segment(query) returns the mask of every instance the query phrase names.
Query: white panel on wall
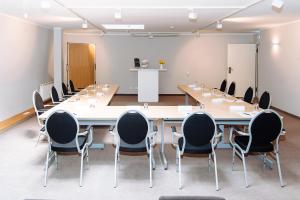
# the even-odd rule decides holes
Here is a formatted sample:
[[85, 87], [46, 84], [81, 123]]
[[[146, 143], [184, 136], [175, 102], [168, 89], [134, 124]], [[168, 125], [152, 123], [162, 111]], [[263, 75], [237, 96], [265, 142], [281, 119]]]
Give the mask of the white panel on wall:
[[259, 47], [258, 67], [259, 75], [259, 80], [258, 85], [260, 94], [266, 90], [270, 91], [272, 98], [272, 105], [278, 108], [298, 116], [300, 116], [300, 108], [299, 104], [300, 100], [300, 94], [298, 90], [300, 84], [300, 80], [299, 76], [300, 72], [300, 57], [299, 53], [300, 45], [300, 22], [297, 22], [269, 29], [261, 32], [261, 41]]
[[33, 106], [32, 103], [32, 94], [34, 90], [38, 90], [41, 83], [45, 83], [51, 79], [51, 76], [49, 76], [48, 71], [52, 71], [49, 65], [49, 53], [51, 38], [51, 31], [16, 18], [0, 14], [1, 27], [0, 38], [0, 89], [1, 93], [0, 104], [0, 121], [6, 119], [27, 109]]
[[[64, 34], [64, 68], [66, 65], [66, 58], [67, 42], [72, 43], [92, 43], [96, 45], [96, 62], [97, 66], [96, 79], [98, 83], [115, 83], [121, 86], [118, 93], [129, 94], [137, 94], [137, 76], [128, 69], [133, 67], [135, 57], [149, 60], [150, 67], [158, 68], [160, 59], [165, 59], [168, 71], [160, 74], [160, 94], [176, 94], [181, 93], [176, 86], [177, 84], [198, 81], [199, 83], [203, 82], [212, 87], [218, 87], [223, 79], [226, 77], [227, 59], [227, 44], [232, 43], [253, 43], [254, 39], [253, 34], [204, 34], [199, 37], [193, 36], [165, 37], [150, 39], [148, 37], [144, 38], [127, 36], [98, 36], [71, 34]], [[185, 75], [189, 72], [189, 76]], [[64, 76], [66, 80], [66, 72]]]

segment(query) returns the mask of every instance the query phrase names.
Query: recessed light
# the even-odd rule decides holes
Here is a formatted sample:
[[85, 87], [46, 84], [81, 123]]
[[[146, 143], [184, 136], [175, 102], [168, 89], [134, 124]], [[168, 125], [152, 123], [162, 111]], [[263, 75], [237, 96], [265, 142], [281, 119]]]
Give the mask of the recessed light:
[[222, 22], [218, 21], [216, 25], [216, 29], [219, 30], [220, 30], [224, 27], [223, 26]]
[[175, 26], [171, 26], [168, 28], [173, 29], [175, 28]]
[[87, 20], [84, 20], [82, 23], [82, 29], [87, 29], [88, 28], [88, 24]]
[[49, 9], [51, 7], [50, 4], [49, 0], [45, 0], [41, 1], [41, 8], [45, 9]]
[[28, 13], [24, 13], [23, 16], [25, 19], [28, 19]]
[[117, 9], [119, 10], [115, 12], [114, 17], [116, 20], [121, 20], [122, 18], [122, 14], [121, 9]]
[[193, 9], [191, 9], [188, 15], [189, 20], [192, 22], [196, 22], [198, 18], [198, 16], [196, 12], [195, 13]]
[[282, 0], [273, 0], [272, 2], [272, 6], [278, 9], [281, 9], [283, 7], [284, 3], [284, 1]]
[[140, 30], [144, 29], [144, 25], [142, 24], [102, 24], [102, 25], [105, 29], [120, 30]]

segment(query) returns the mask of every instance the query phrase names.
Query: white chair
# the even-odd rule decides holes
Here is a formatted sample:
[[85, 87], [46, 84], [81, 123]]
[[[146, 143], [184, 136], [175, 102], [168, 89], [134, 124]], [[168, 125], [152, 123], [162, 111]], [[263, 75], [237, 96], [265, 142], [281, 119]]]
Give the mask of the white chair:
[[149, 121], [144, 114], [138, 111], [134, 110], [129, 110], [131, 111], [127, 111], [120, 116], [116, 124], [116, 132], [113, 132], [114, 126], [110, 127], [109, 132], [114, 136], [115, 146], [115, 168], [114, 187], [117, 187], [117, 173], [118, 163], [120, 159], [120, 152], [140, 153], [145, 152], [149, 157], [150, 187], [152, 187], [152, 171], [155, 167], [155, 160], [153, 156], [153, 148], [155, 144], [155, 137], [157, 133], [157, 128], [158, 127], [154, 126], [152, 131], [151, 129]]
[[[209, 171], [212, 163], [214, 164], [215, 174], [216, 190], [219, 190], [218, 176], [217, 171], [217, 163], [215, 149], [219, 138], [222, 134], [217, 134], [217, 130], [215, 120], [208, 114], [204, 112], [197, 111], [188, 115], [184, 120], [182, 124], [181, 130], [181, 134], [178, 133], [175, 126], [172, 126], [172, 142], [176, 149], [176, 160], [177, 170], [179, 174], [179, 189], [183, 188], [182, 187], [181, 168], [182, 168], [181, 163], [181, 158], [188, 154], [209, 154]], [[178, 139], [176, 144], [175, 140], [176, 136]], [[211, 161], [213, 157], [213, 163]]]

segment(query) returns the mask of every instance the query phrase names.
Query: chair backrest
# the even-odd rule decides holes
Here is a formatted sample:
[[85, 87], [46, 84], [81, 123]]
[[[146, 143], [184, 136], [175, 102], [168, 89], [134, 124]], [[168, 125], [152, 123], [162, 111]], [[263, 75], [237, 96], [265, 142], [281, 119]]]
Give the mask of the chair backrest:
[[74, 92], [72, 93], [76, 92], [76, 90], [74, 84], [72, 80], [69, 80], [69, 84], [70, 86], [71, 92]]
[[194, 112], [187, 116], [184, 120], [182, 126], [182, 132], [185, 138], [186, 142], [194, 146], [201, 146], [210, 143], [215, 134], [216, 130], [216, 125], [214, 120], [209, 114], [202, 112]]
[[51, 98], [53, 103], [58, 103], [59, 101], [59, 96], [57, 91], [55, 87], [56, 86], [52, 86], [51, 91]]
[[236, 87], [235, 82], [232, 82], [229, 87], [228, 92], [229, 95], [234, 95], [235, 93], [235, 85]]
[[269, 109], [270, 107], [271, 101], [271, 97], [269, 92], [265, 91], [261, 96], [261, 97], [259, 101], [259, 107], [263, 109]]
[[130, 110], [121, 115], [117, 122], [116, 126], [119, 137], [126, 143], [129, 144], [137, 144], [143, 141], [146, 137], [150, 129], [148, 120], [143, 114], [138, 111], [134, 110]]
[[220, 89], [220, 91], [225, 92], [227, 84], [227, 80], [225, 79], [224, 79], [221, 84]]
[[79, 130], [79, 125], [77, 119], [70, 113], [66, 111], [61, 110], [57, 110], [50, 114], [48, 118], [46, 120], [45, 127], [48, 134], [50, 138], [50, 141], [53, 141], [60, 144], [65, 144], [70, 142], [74, 140]]
[[246, 91], [244, 95], [244, 96], [243, 100], [248, 103], [252, 103], [253, 95], [254, 94], [253, 89], [252, 87], [249, 87]]
[[39, 115], [42, 113], [37, 111], [44, 109], [44, 103], [41, 96], [38, 91], [35, 90], [33, 93], [33, 103], [35, 111], [35, 112]]
[[32, 100], [33, 100], [33, 104], [37, 118], [38, 124], [41, 126], [43, 126], [42, 122], [39, 119], [39, 115], [43, 114], [41, 113], [43, 112], [38, 112], [43, 109], [44, 109], [44, 104], [41, 96], [38, 91], [35, 90], [33, 93]]
[[64, 82], [62, 82], [62, 90], [64, 95], [68, 95], [68, 89]]
[[252, 144], [261, 144], [259, 145], [267, 144], [273, 141], [278, 137], [282, 130], [283, 125], [282, 122], [281, 118], [275, 111], [268, 109], [257, 114], [251, 121], [249, 125], [249, 130], [252, 137]]
[[134, 58], [134, 66], [136, 67], [140, 67], [140, 59], [138, 58]]

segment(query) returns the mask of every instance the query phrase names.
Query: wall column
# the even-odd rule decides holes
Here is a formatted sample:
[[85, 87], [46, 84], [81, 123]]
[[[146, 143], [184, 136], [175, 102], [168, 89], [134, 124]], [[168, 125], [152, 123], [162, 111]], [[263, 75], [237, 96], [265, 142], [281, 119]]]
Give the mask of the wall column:
[[60, 27], [54, 27], [53, 30], [53, 45], [54, 69], [54, 85], [56, 88], [59, 95], [61, 96], [62, 86], [62, 28]]

